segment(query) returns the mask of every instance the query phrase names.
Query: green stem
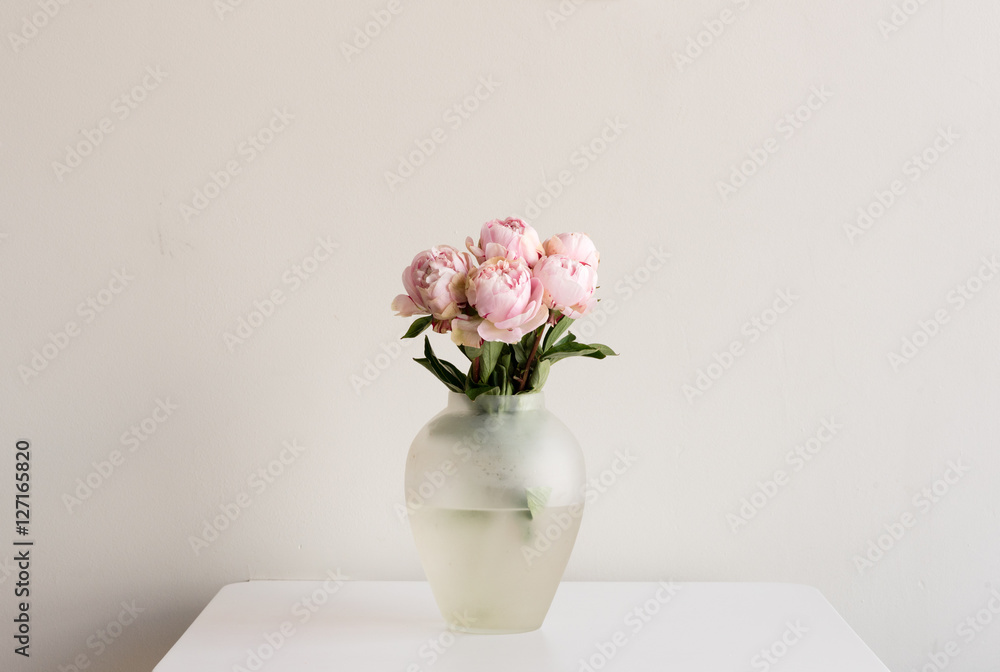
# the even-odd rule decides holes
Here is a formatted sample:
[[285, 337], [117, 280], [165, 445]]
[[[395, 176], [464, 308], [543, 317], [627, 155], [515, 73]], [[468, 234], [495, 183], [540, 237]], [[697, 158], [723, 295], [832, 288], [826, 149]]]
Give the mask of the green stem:
[[523, 391], [530, 376], [530, 370], [540, 342], [546, 325], [544, 324], [535, 331], [534, 337], [535, 336], [532, 348], [526, 363], [525, 368], [520, 381], [519, 392]]

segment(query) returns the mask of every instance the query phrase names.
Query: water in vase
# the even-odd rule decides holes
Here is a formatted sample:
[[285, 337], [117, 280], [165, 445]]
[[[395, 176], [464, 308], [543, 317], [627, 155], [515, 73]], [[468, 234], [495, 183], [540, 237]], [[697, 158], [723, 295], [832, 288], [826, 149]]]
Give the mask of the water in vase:
[[534, 518], [528, 509], [454, 509], [423, 507], [410, 513], [410, 522], [422, 562], [441, 612], [454, 628], [471, 632], [516, 632], [537, 629], [542, 623], [569, 558], [578, 532], [583, 506], [545, 507]]

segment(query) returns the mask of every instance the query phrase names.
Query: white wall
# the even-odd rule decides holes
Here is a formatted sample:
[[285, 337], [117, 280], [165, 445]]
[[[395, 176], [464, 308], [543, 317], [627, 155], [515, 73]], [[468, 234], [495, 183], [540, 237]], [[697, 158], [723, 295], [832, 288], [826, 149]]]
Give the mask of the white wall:
[[[0, 480], [8, 523], [15, 439], [33, 443], [34, 669], [57, 669], [81, 655], [98, 670], [150, 670], [223, 583], [250, 579], [318, 577], [333, 568], [357, 578], [420, 578], [421, 572], [408, 529], [397, 517], [405, 454], [414, 432], [444, 404], [444, 389], [415, 363], [410, 343], [359, 394], [351, 384], [406, 328], [387, 308], [411, 255], [435, 243], [461, 244], [486, 218], [529, 213], [528, 203], [565, 170], [573, 182], [531, 219], [542, 234], [587, 230], [601, 247], [605, 324], [585, 328], [623, 354], [606, 362], [571, 360], [556, 367], [547, 389], [550, 408], [576, 429], [595, 478], [625, 449], [638, 460], [587, 512], [567, 578], [786, 581], [817, 585], [893, 671], [910, 671], [954, 639], [962, 651], [949, 670], [990, 670], [1000, 656], [1000, 625], [994, 623], [966, 642], [955, 627], [985, 607], [1000, 579], [998, 525], [1000, 279], [991, 279], [962, 306], [953, 288], [976, 281], [983, 258], [998, 260], [999, 9], [994, 3], [902, 2], [917, 13], [885, 36], [894, 1], [708, 2], [501, 0], [399, 3], [399, 12], [369, 45], [347, 58], [341, 49], [386, 3], [247, 0], [220, 19], [211, 2], [67, 2], [30, 40], [10, 40], [39, 9], [34, 0], [10, 0], [1, 7], [0, 118], [0, 306], [3, 328], [0, 441], [7, 453]], [[446, 138], [417, 172], [391, 191], [383, 174], [440, 126]], [[194, 552], [188, 538], [243, 493], [252, 503], [209, 547]], [[224, 335], [276, 289], [285, 300], [243, 344], [228, 348]], [[778, 469], [789, 477], [757, 515], [733, 532], [728, 518]], [[179, 208], [230, 161], [240, 171], [202, 213], [186, 218]], [[683, 390], [736, 340], [744, 353], [701, 395], [689, 400]], [[767, 141], [775, 153], [725, 200], [716, 184]], [[111, 131], [78, 167], [58, 175], [53, 165], [107, 117]], [[800, 471], [786, 456], [830, 418], [842, 428]], [[307, 448], [261, 492], [247, 480], [294, 439]], [[119, 614], [122, 600], [145, 610], [104, 652], [86, 642]], [[872, 567], [858, 567], [857, 556], [906, 513], [913, 524]], [[885, 214], [853, 240], [845, 227], [896, 180], [898, 196]], [[894, 367], [888, 356], [935, 314], [946, 321], [910, 361]], [[80, 330], [38, 375], [22, 378], [34, 355], [71, 320]], [[124, 460], [88, 499], [68, 508], [64, 501], [115, 450]], [[120, 436], [152, 414], [158, 400], [177, 406], [152, 434], [131, 453]], [[297, 288], [283, 278], [327, 237], [339, 249]], [[793, 306], [756, 339], [746, 322], [763, 314], [782, 290], [795, 295]], [[270, 123], [276, 108], [294, 116], [260, 154], [239, 146]], [[611, 119], [625, 128], [593, 163], [576, 155]], [[674, 58], [725, 9], [728, 22], [687, 65]], [[495, 88], [459, 126], [444, 111], [476, 92], [482, 78]], [[956, 135], [928, 171], [913, 170], [912, 157], [934, 146], [940, 128]], [[821, 89], [829, 92], [794, 133], [775, 125]], [[930, 506], [919, 493], [947, 475], [955, 482]], [[126, 117], [122, 99], [145, 80], [149, 89]], [[12, 579], [3, 571], [3, 620], [13, 613]], [[652, 248], [672, 255], [662, 269], [643, 271]], [[79, 306], [91, 297], [111, 300], [99, 313]], [[560, 6], [574, 12], [553, 24]], [[111, 281], [124, 268], [127, 287]]]

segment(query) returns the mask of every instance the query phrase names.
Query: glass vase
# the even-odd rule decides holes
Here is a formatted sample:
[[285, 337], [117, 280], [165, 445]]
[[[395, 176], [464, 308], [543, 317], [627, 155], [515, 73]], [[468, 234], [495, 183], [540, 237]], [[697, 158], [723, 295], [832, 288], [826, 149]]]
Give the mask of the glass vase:
[[510, 633], [531, 631], [541, 627], [574, 546], [584, 506], [586, 476], [582, 450], [570, 430], [546, 408], [543, 393], [501, 396], [484, 394], [473, 401], [463, 394], [450, 392], [447, 407], [424, 426], [412, 442], [405, 469], [405, 488], [408, 516], [421, 561], [441, 613], [452, 629], [476, 633]]

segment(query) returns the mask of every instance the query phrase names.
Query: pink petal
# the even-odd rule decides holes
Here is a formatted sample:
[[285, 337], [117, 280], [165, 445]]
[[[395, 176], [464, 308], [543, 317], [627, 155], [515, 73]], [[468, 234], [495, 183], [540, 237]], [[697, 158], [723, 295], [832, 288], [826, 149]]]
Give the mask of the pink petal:
[[391, 305], [391, 309], [397, 313], [397, 316], [404, 317], [409, 317], [419, 313], [425, 312], [416, 305], [410, 297], [404, 294], [400, 294], [395, 297]]

